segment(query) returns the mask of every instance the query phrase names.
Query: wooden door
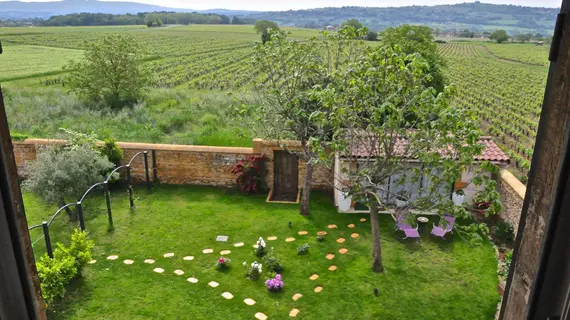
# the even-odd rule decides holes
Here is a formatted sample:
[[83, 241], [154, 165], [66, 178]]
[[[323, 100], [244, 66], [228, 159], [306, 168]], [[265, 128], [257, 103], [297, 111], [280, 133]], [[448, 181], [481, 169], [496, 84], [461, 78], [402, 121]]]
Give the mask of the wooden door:
[[296, 201], [298, 190], [298, 169], [299, 161], [297, 156], [286, 151], [274, 151], [274, 186], [272, 200], [279, 201]]

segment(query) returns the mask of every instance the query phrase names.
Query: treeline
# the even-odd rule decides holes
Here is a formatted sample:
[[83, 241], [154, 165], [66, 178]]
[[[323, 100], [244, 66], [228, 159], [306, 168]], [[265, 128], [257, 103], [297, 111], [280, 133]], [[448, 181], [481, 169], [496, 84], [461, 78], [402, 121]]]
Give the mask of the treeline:
[[119, 15], [96, 13], [85, 13], [54, 16], [36, 25], [51, 26], [93, 26], [116, 25], [144, 25], [155, 26], [165, 24], [254, 24], [255, 20], [235, 17], [231, 18], [225, 15], [214, 14], [188, 13], [166, 12], [154, 12], [152, 13], [124, 14]]

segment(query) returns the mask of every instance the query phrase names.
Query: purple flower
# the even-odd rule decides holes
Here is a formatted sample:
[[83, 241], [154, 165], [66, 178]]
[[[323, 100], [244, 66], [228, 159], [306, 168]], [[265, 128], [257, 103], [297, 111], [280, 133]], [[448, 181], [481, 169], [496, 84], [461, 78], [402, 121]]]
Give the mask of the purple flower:
[[281, 275], [279, 274], [277, 274], [275, 278], [277, 280], [281, 281]]

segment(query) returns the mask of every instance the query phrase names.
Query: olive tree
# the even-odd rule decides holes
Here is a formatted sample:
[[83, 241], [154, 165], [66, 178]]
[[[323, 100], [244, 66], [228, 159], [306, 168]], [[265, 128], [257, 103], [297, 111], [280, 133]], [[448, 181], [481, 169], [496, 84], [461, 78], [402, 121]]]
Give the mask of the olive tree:
[[[329, 140], [332, 135], [331, 127], [325, 123], [318, 123], [312, 117], [323, 109], [322, 103], [309, 95], [314, 88], [329, 85], [338, 71], [343, 69], [359, 50], [363, 42], [351, 40], [359, 33], [351, 27], [345, 27], [335, 34], [324, 33], [324, 39], [311, 38], [304, 41], [289, 40], [286, 32], [271, 30], [270, 39], [266, 44], [257, 44], [253, 61], [257, 70], [267, 78], [257, 78], [254, 84], [253, 100], [240, 104], [239, 113], [254, 133], [264, 138], [278, 140], [286, 151], [286, 146], [280, 142], [289, 139], [300, 141], [302, 150], [287, 150], [296, 154], [307, 163], [304, 180], [300, 211], [304, 215], [309, 214], [309, 204], [314, 166], [319, 157], [312, 147], [313, 144]], [[367, 32], [366, 28], [361, 31]]]
[[139, 101], [144, 95], [151, 78], [150, 70], [144, 65], [143, 60], [146, 56], [146, 49], [132, 37], [120, 35], [108, 35], [97, 41], [89, 42], [86, 46], [84, 59], [77, 61], [72, 61], [64, 68], [72, 71], [69, 77], [70, 89], [84, 96], [91, 101], [102, 102], [114, 109], [130, 106]]
[[[449, 197], [451, 192], [441, 193], [442, 187], [446, 191], [458, 179], [465, 168], [472, 163], [474, 155], [481, 152], [482, 146], [477, 144], [479, 133], [477, 122], [466, 110], [451, 103], [453, 89], [447, 86], [439, 95], [434, 88], [428, 86], [430, 65], [418, 54], [405, 54], [398, 46], [386, 46], [377, 48], [366, 48], [361, 58], [353, 61], [331, 85], [313, 90], [313, 98], [319, 100], [325, 108], [315, 118], [332, 126], [334, 134], [328, 146], [351, 164], [336, 178], [340, 183], [340, 189], [355, 200], [364, 202], [369, 208], [373, 239], [373, 260], [372, 267], [375, 272], [383, 272], [378, 213], [380, 208], [396, 213], [385, 201], [390, 197], [402, 197], [407, 206], [398, 210], [426, 210], [459, 214], [463, 217], [470, 216], [464, 208], [455, 208]], [[321, 160], [330, 161], [330, 152], [320, 145], [314, 145], [320, 148]], [[399, 194], [389, 188], [389, 184], [394, 184], [404, 191]], [[422, 179], [427, 179], [429, 183], [421, 183]], [[410, 160], [416, 164], [411, 167]]]
[[[23, 183], [23, 188], [34, 193], [39, 197], [49, 203], [55, 203], [62, 205], [69, 201], [77, 201], [90, 186], [105, 179], [105, 173], [115, 166], [105, 156], [88, 144], [82, 144], [71, 147], [47, 146], [38, 149], [37, 153], [36, 160], [27, 164], [27, 178]], [[68, 209], [69, 218], [75, 219], [75, 213]]]

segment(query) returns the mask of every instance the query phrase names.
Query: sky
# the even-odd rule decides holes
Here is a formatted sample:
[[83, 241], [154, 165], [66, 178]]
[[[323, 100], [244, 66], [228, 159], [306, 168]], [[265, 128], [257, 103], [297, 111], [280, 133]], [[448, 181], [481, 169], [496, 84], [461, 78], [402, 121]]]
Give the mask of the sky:
[[[202, 0], [120, 0], [127, 1], [145, 3], [176, 8], [186, 8], [200, 10], [220, 8], [226, 9], [243, 10], [268, 11], [294, 10], [324, 7], [357, 6], [380, 7], [397, 6], [450, 4], [465, 2], [474, 2], [459, 0], [455, 1], [451, 0], [289, 0], [285, 1], [261, 0], [236, 1], [226, 0], [210, 0], [206, 1]], [[480, 2], [499, 4], [510, 4], [526, 6], [543, 7], [559, 7], [563, 0], [484, 0]], [[42, 2], [55, 0], [41, 0]]]

